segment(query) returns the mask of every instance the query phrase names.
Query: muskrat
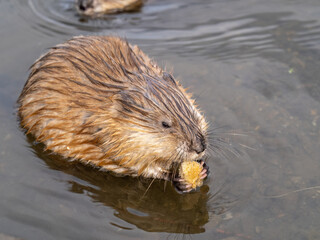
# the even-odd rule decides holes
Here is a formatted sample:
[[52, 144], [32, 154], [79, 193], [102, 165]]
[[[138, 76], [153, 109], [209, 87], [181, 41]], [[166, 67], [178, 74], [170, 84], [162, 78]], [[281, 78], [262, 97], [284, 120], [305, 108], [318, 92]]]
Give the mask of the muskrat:
[[77, 0], [76, 6], [79, 13], [83, 15], [90, 16], [99, 16], [105, 14], [112, 14], [122, 12], [128, 12], [138, 10], [143, 4], [143, 0]]
[[177, 189], [183, 191], [190, 191], [191, 187], [182, 179], [178, 177], [176, 172], [180, 164], [185, 161], [199, 161], [204, 167], [200, 177], [205, 178], [208, 173], [208, 168], [202, 159], [205, 154], [207, 146], [207, 123], [195, 104], [191, 96], [170, 73], [163, 70], [137, 47], [120, 38], [111, 36], [79, 36], [52, 48], [32, 65], [29, 77], [18, 100], [21, 126], [34, 136], [36, 141], [44, 143], [47, 149], [71, 159], [78, 159], [82, 162], [91, 164], [118, 174], [172, 180]]

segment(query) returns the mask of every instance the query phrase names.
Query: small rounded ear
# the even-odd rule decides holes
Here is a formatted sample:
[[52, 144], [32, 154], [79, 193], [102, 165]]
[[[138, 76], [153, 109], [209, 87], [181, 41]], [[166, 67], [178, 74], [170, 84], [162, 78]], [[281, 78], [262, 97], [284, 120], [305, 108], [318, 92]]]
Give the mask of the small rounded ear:
[[174, 85], [175, 87], [177, 84], [173, 77], [170, 73], [164, 72], [163, 71], [163, 76], [162, 76], [165, 81], [169, 83]]
[[129, 113], [137, 112], [143, 115], [147, 115], [148, 114], [148, 110], [146, 110], [143, 102], [139, 97], [138, 95], [137, 95], [133, 97], [132, 95], [133, 94], [128, 91], [122, 91], [117, 94], [117, 101], [119, 104], [122, 110], [123, 111]]
[[119, 92], [119, 101], [122, 103], [126, 105], [130, 105], [134, 107], [143, 108], [144, 108], [143, 103], [139, 97], [140, 97], [137, 93], [134, 97], [133, 95], [134, 94], [129, 91], [123, 90]]

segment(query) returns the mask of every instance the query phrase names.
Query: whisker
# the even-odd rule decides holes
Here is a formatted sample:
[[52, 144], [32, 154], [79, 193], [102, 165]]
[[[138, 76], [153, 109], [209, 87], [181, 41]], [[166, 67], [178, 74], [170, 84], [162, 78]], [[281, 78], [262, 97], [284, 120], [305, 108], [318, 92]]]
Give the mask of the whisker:
[[258, 149], [250, 147], [244, 144], [238, 143], [239, 145], [245, 148], [256, 151]]
[[[212, 138], [210, 137], [220, 135], [235, 136], [239, 136], [248, 137], [249, 135], [255, 133], [252, 131], [242, 131], [233, 129], [229, 130], [226, 129], [229, 128], [230, 127], [223, 126], [218, 127], [207, 130], [208, 138]], [[224, 131], [219, 131], [217, 130], [222, 130], [220, 129], [225, 129]]]
[[226, 159], [228, 158], [224, 151], [219, 148], [220, 147], [215, 147], [215, 149], [211, 149], [210, 147], [211, 152], [212, 150], [213, 156], [217, 156], [217, 157]]
[[155, 179], [154, 177], [146, 190], [140, 199], [140, 201], [143, 199], [147, 192], [148, 191], [155, 180]]
[[215, 128], [211, 128], [207, 131], [210, 132], [215, 131], [219, 129], [227, 128], [227, 125], [221, 125], [223, 126], [213, 127]]

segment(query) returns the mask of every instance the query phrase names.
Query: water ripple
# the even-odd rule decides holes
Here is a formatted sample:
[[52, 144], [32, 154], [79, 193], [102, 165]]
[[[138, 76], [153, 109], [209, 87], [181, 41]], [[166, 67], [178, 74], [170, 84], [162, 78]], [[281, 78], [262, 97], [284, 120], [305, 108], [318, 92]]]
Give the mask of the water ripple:
[[[160, 52], [167, 49], [184, 57], [190, 57], [199, 56], [219, 61], [224, 60], [250, 58], [267, 54], [282, 53], [287, 51], [286, 46], [294, 43], [304, 49], [319, 48], [320, 28], [316, 23], [309, 21], [299, 21], [293, 19], [293, 13], [287, 12], [265, 12], [231, 18], [217, 19], [213, 14], [209, 14], [215, 7], [214, 3], [207, 1], [197, 5], [193, 4], [191, 0], [187, 1], [178, 0], [173, 3], [168, 0], [161, 1], [149, 0], [140, 12], [107, 16], [102, 19], [83, 18], [75, 11], [75, 4], [73, 0], [56, 1], [52, 0], [29, 0], [25, 2], [21, 0], [15, 0], [19, 2], [20, 12], [25, 20], [29, 22], [32, 29], [37, 32], [51, 37], [60, 35], [67, 36], [86, 34], [95, 34], [102, 35], [113, 34], [123, 36], [129, 39], [138, 41], [140, 46], [151, 46]], [[193, 13], [203, 11], [203, 16]]]

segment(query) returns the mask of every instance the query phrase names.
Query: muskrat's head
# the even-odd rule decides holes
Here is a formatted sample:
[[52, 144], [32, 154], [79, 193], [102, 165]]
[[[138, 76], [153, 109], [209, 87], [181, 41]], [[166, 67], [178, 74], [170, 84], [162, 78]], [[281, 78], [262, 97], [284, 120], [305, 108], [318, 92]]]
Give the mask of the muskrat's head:
[[[180, 163], [184, 161], [188, 161], [199, 160], [205, 153], [207, 146], [207, 124], [204, 118], [199, 112], [190, 97], [180, 85], [175, 81], [171, 75], [165, 72], [161, 72], [161, 75], [153, 76], [145, 73], [136, 75], [132, 86], [124, 90], [113, 96], [112, 118], [107, 126], [113, 126], [113, 130], [108, 130], [109, 134], [111, 131], [113, 135], [107, 138], [111, 139], [116, 138], [117, 146], [113, 145], [118, 151], [120, 158], [125, 157], [119, 161], [130, 167], [135, 166], [140, 170], [150, 167], [158, 166], [164, 169], [168, 169], [175, 163]], [[138, 159], [139, 164], [133, 159]]]
[[77, 0], [76, 6], [79, 13], [83, 15], [91, 16], [95, 16], [105, 14], [110, 14], [120, 12], [129, 11], [133, 11], [139, 8], [143, 4], [142, 0]]

